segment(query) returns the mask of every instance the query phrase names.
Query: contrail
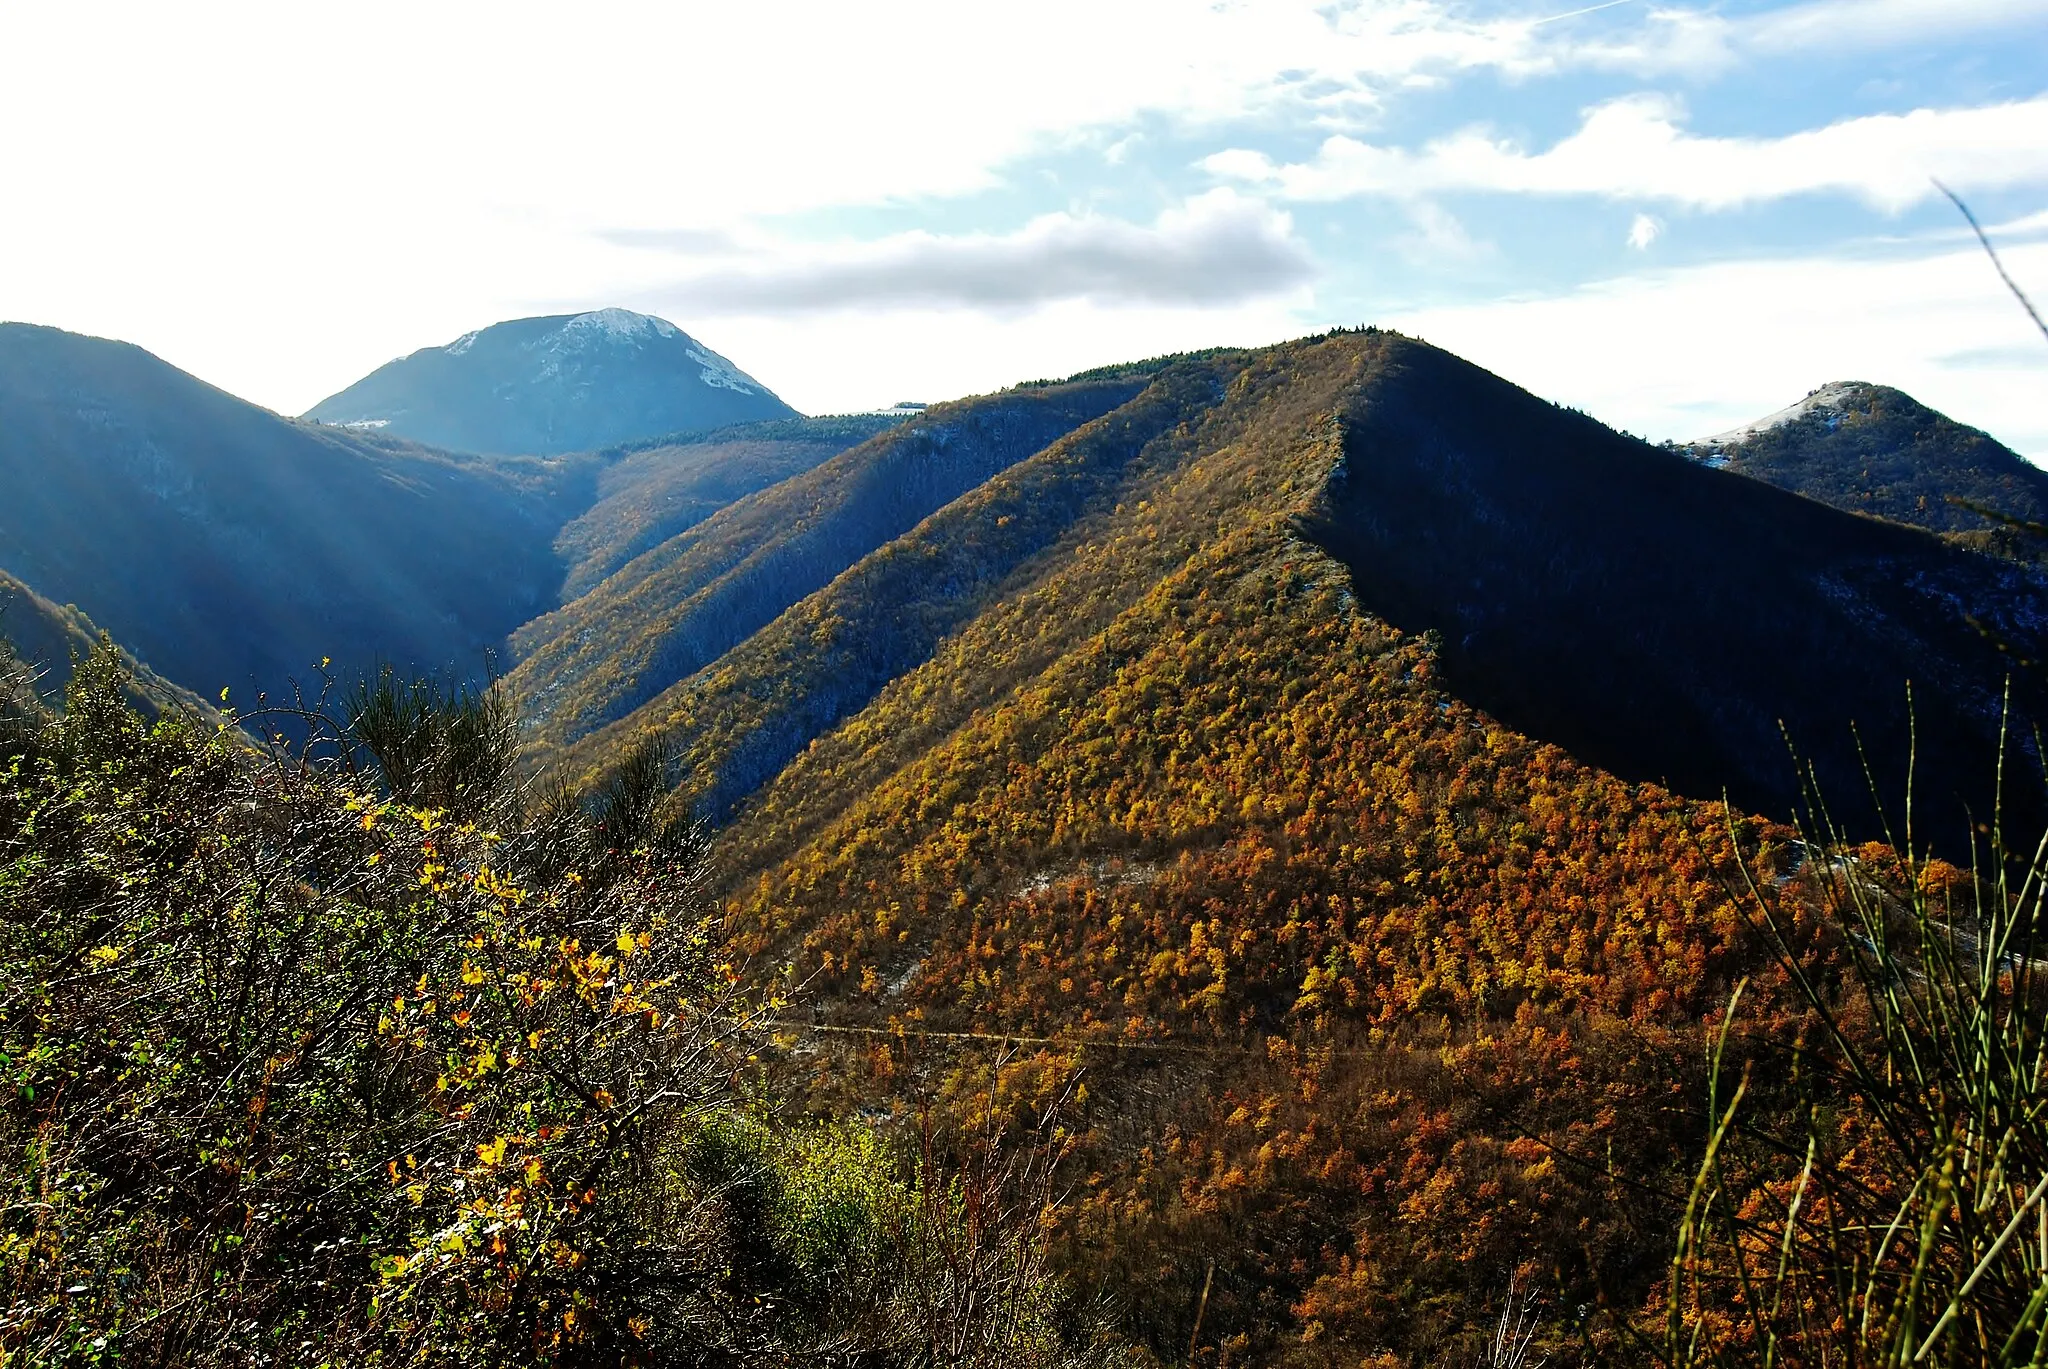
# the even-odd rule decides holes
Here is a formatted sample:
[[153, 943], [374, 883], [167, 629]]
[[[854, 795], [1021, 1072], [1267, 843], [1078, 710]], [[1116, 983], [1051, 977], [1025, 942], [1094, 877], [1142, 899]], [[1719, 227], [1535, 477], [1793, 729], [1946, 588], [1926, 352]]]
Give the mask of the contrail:
[[1637, 3], [1639, 0], [1603, 0], [1605, 2], [1531, 21], [1530, 27], [1536, 27], [1616, 7], [1621, 5]]

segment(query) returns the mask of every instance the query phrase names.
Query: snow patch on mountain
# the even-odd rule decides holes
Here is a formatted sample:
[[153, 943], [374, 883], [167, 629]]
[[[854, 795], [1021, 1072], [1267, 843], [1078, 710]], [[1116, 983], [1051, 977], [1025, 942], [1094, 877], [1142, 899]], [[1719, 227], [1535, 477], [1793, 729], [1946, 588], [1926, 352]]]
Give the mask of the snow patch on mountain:
[[1695, 447], [1710, 448], [1736, 446], [1762, 433], [1791, 424], [1813, 413], [1837, 415], [1861, 392], [1870, 388], [1865, 382], [1834, 382], [1816, 389], [1797, 403], [1741, 426], [1690, 444]]
[[724, 357], [692, 341], [687, 350], [687, 355], [701, 367], [700, 378], [705, 384], [747, 394], [753, 394], [760, 385]]
[[563, 324], [557, 335], [565, 340], [580, 341], [586, 338], [601, 338], [614, 341], [634, 341], [647, 337], [674, 338], [683, 336], [680, 329], [665, 320], [619, 308], [607, 308], [577, 315]]
[[460, 451], [536, 454], [598, 449], [641, 438], [787, 416], [795, 412], [758, 381], [666, 319], [613, 307], [500, 322], [387, 364], [309, 411], [307, 417], [328, 423], [380, 423], [388, 434]]
[[607, 308], [574, 316], [535, 345], [547, 356], [540, 373], [545, 377], [559, 374], [559, 356], [579, 352], [592, 345], [643, 346], [655, 340], [680, 343], [689, 359], [700, 368], [699, 378], [705, 385], [750, 395], [763, 391], [761, 385], [724, 357], [706, 347], [664, 319], [619, 308]]

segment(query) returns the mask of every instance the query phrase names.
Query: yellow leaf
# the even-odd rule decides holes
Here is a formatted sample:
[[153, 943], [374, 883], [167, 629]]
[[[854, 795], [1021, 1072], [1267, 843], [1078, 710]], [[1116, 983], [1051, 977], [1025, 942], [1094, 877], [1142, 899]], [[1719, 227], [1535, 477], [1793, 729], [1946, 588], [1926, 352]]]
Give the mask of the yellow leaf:
[[118, 960], [122, 953], [119, 948], [109, 945], [102, 945], [89, 952], [90, 957], [101, 962], [110, 964]]

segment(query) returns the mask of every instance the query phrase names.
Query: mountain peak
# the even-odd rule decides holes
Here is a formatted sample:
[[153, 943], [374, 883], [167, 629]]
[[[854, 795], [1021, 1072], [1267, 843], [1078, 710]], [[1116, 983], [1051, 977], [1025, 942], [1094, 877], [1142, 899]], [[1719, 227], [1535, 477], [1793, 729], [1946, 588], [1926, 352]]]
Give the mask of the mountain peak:
[[1945, 533], [1981, 533], [1993, 525], [1977, 509], [1992, 509], [2007, 517], [2037, 522], [2048, 516], [2048, 474], [1977, 429], [1960, 424], [1893, 387], [1846, 380], [1825, 385], [1782, 410], [1686, 447], [1687, 454], [1704, 464], [1749, 476], [1850, 511], [1875, 515]]
[[1762, 433], [1786, 426], [1814, 413], [1837, 414], [1855, 405], [1866, 393], [1880, 388], [1861, 381], [1840, 381], [1826, 384], [1814, 390], [1796, 403], [1730, 430], [1699, 440], [1694, 446], [1709, 448], [1722, 448], [1740, 444]]
[[796, 412], [739, 367], [664, 318], [615, 308], [503, 321], [393, 361], [308, 411], [306, 419], [343, 426], [368, 427], [454, 450], [504, 454], [555, 454], [740, 423], [793, 416]]

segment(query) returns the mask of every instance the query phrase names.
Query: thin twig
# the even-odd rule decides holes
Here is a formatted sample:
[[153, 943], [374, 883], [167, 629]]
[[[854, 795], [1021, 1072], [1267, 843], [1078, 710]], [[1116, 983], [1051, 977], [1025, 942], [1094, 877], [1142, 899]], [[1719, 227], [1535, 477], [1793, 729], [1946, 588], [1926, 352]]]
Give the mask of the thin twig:
[[1962, 198], [1938, 179], [1934, 184], [1957, 208], [1969, 224], [2003, 282], [2020, 303], [2044, 337], [2048, 339], [2048, 326], [2027, 295], [2008, 272], [1991, 241], [1973, 212]]

